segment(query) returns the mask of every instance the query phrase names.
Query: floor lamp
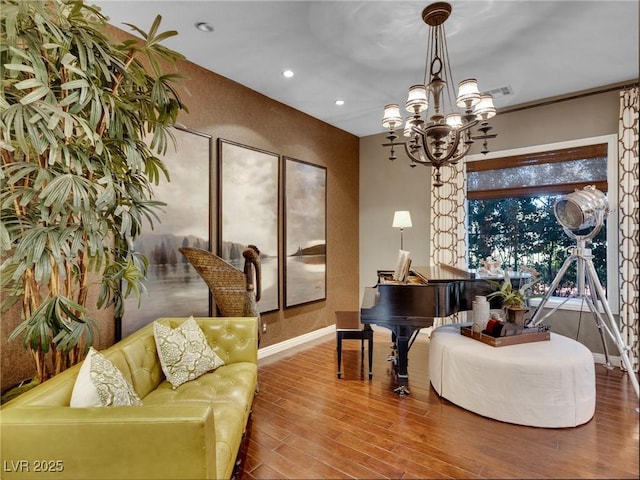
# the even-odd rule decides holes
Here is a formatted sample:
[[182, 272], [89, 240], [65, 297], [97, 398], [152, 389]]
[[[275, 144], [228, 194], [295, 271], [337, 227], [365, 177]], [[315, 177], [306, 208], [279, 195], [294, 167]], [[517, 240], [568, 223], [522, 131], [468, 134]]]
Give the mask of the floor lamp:
[[[599, 280], [593, 263], [591, 251], [587, 246], [600, 230], [609, 211], [609, 205], [605, 195], [593, 186], [589, 186], [559, 198], [554, 205], [554, 214], [568, 236], [577, 241], [576, 247], [570, 249], [570, 253], [529, 321], [530, 325], [537, 326], [556, 311], [571, 298], [581, 298], [587, 305], [592, 313], [601, 337], [607, 367], [612, 368], [604, 333], [606, 332], [619, 349], [622, 364], [626, 370], [636, 394], [640, 399], [640, 387], [629, 355], [630, 347], [624, 342], [607, 300], [604, 290]], [[573, 262], [576, 263], [578, 289], [547, 313], [543, 315], [543, 308], [558, 286]], [[605, 313], [601, 315], [600, 309]]]
[[408, 228], [412, 227], [412, 223], [410, 213], [409, 211], [395, 211], [393, 221], [392, 228], [400, 228], [401, 238], [401, 244], [400, 249], [403, 250], [403, 232], [404, 228]]

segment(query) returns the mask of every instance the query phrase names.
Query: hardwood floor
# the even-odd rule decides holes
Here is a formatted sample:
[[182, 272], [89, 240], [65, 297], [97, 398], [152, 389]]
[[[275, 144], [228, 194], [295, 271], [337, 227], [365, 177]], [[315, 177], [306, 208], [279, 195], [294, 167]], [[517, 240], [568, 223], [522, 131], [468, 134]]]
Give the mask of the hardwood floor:
[[410, 397], [398, 397], [392, 391], [393, 375], [386, 357], [390, 350], [390, 336], [385, 329], [374, 334], [374, 380], [368, 381], [360, 357], [360, 342], [344, 341], [342, 380], [336, 377], [336, 343], [334, 334], [297, 349], [262, 359], [259, 365], [259, 393], [254, 402], [250, 432], [241, 453], [242, 464], [239, 479], [392, 478], [399, 479], [450, 478], [582, 478], [605, 479], [639, 478], [639, 417], [636, 411], [637, 399], [627, 376], [618, 369], [610, 370], [596, 364], [596, 414], [589, 423], [575, 428], [547, 429], [508, 424], [479, 416], [440, 398], [430, 386], [428, 378], [428, 338], [422, 334], [412, 347], [409, 358]]

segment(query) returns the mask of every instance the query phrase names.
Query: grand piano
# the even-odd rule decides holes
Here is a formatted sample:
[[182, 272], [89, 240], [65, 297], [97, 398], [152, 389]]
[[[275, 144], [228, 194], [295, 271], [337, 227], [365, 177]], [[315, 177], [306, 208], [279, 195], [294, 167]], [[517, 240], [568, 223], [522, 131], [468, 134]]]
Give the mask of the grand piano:
[[[374, 287], [366, 287], [361, 306], [360, 319], [362, 324], [376, 324], [391, 330], [394, 350], [392, 357], [397, 370], [398, 386], [393, 390], [400, 395], [408, 395], [408, 353], [420, 329], [433, 326], [434, 318], [447, 317], [458, 312], [471, 310], [474, 297], [478, 295], [486, 295], [496, 289], [483, 279], [476, 278], [475, 274], [442, 263], [436, 266], [412, 267], [405, 283], [393, 281], [394, 271], [378, 271], [378, 284]], [[491, 308], [500, 308], [500, 300], [493, 300]]]

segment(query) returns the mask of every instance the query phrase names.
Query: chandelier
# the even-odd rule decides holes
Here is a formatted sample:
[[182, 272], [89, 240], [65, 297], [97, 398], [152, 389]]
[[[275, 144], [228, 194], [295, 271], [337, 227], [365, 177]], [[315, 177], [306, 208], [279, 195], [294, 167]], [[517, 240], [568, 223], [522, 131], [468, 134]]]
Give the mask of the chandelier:
[[[460, 82], [456, 104], [463, 112], [454, 109], [452, 105], [451, 85], [452, 79], [444, 28], [444, 24], [451, 12], [451, 5], [445, 2], [437, 2], [426, 7], [422, 13], [423, 20], [430, 27], [427, 45], [427, 55], [423, 83], [410, 87], [405, 107], [411, 115], [407, 117], [404, 129], [404, 136], [409, 138], [405, 141], [396, 141], [398, 137], [395, 132], [403, 122], [398, 104], [390, 104], [385, 106], [382, 125], [389, 130], [388, 141], [382, 145], [390, 148], [389, 160], [396, 160], [395, 147], [402, 145], [411, 161], [411, 167], [418, 165], [429, 165], [433, 166], [434, 186], [440, 187], [442, 183], [439, 169], [443, 166], [455, 164], [466, 155], [475, 140], [484, 140], [482, 153], [488, 153], [487, 140], [497, 135], [488, 133], [491, 128], [487, 121], [496, 114], [492, 96], [480, 93], [476, 79], [467, 79]], [[473, 135], [471, 129], [479, 124], [477, 135]]]

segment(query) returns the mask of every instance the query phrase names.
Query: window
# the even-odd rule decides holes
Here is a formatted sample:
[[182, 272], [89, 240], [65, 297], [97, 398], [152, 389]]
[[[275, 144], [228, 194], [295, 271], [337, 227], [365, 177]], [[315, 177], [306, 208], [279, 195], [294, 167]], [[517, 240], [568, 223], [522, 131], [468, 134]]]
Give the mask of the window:
[[[615, 162], [608, 162], [608, 157], [615, 158], [615, 135], [570, 144], [557, 144], [535, 149], [493, 153], [491, 158], [474, 155], [467, 160], [468, 263], [471, 268], [477, 268], [486, 256], [499, 256], [505, 269], [516, 270], [522, 265], [536, 268], [542, 279], [538, 287], [540, 293], [551, 284], [569, 254], [568, 249], [575, 245], [575, 241], [565, 234], [554, 215], [553, 206], [557, 197], [591, 185], [607, 194], [610, 181], [615, 185]], [[611, 214], [600, 233], [594, 238], [589, 246], [592, 250], [594, 266], [604, 289], [615, 293], [617, 256], [617, 249], [607, 249], [607, 245], [617, 245], [617, 221]], [[577, 274], [574, 261], [553, 296], [566, 297], [576, 290]], [[612, 310], [617, 307], [617, 295], [607, 295]], [[614, 210], [617, 202], [608, 194], [609, 202]], [[573, 305], [579, 307], [581, 302], [577, 300]], [[573, 306], [569, 301], [567, 307]]]

